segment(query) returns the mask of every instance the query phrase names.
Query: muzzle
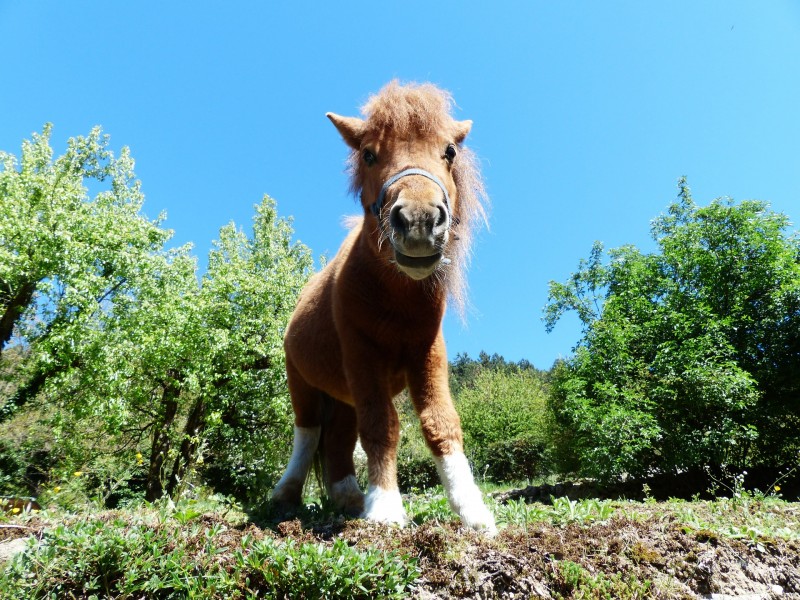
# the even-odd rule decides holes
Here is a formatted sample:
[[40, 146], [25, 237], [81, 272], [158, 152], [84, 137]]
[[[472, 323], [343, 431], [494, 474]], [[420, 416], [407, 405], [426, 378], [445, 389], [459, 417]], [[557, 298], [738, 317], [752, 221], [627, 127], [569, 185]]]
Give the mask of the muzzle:
[[410, 168], [399, 172], [388, 179], [383, 185], [376, 200], [370, 207], [372, 213], [380, 221], [380, 216], [385, 197], [389, 187], [404, 177], [412, 175], [419, 175], [427, 178], [437, 184], [443, 192], [443, 197], [446, 209], [450, 214], [450, 200], [448, 191], [440, 179], [433, 174], [423, 169], [417, 168]]

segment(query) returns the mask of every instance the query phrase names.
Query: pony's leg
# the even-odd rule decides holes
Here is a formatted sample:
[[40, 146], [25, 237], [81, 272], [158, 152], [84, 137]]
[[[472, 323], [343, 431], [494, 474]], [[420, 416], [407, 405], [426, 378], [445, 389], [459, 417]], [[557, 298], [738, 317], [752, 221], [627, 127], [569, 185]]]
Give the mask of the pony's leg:
[[354, 516], [360, 515], [364, 508], [364, 496], [356, 480], [353, 454], [358, 437], [356, 413], [353, 407], [342, 402], [332, 400], [330, 416], [323, 428], [323, 440], [324, 468], [326, 483], [331, 500], [348, 514]]
[[276, 505], [296, 506], [301, 503], [303, 489], [320, 441], [322, 409], [320, 392], [307, 384], [293, 366], [287, 356], [287, 377], [295, 418], [293, 449], [286, 471], [272, 492], [271, 499]]
[[363, 518], [387, 523], [404, 525], [407, 521], [405, 512], [397, 483], [397, 469], [396, 465], [397, 445], [399, 438], [399, 418], [388, 393], [376, 390], [373, 394], [356, 396], [366, 401], [356, 401], [356, 408], [359, 436], [368, 460], [368, 470], [369, 488], [365, 501]]
[[441, 334], [431, 351], [415, 369], [410, 370], [407, 376], [412, 401], [419, 416], [424, 436], [433, 456], [441, 480], [445, 488], [451, 508], [456, 512], [466, 526], [493, 535], [497, 532], [493, 515], [485, 505], [480, 491], [474, 481], [470, 467], [463, 450], [463, 438], [459, 417], [453, 405], [449, 390], [446, 355]]

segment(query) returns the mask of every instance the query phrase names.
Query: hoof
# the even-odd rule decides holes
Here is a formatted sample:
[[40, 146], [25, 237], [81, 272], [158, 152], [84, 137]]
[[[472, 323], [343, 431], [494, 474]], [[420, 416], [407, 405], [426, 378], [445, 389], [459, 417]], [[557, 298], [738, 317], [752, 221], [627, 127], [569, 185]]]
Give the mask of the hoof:
[[489, 537], [494, 537], [498, 532], [493, 514], [489, 510], [482, 502], [481, 502], [462, 509], [459, 515], [464, 525], [476, 531]]
[[402, 504], [402, 499], [398, 490], [385, 490], [379, 487], [371, 487], [365, 501], [365, 506], [364, 511], [361, 516], [365, 519], [390, 524], [394, 524], [404, 526], [407, 522], [407, 517]]
[[270, 506], [276, 509], [281, 509], [288, 512], [297, 510], [302, 502], [303, 483], [292, 481], [281, 481], [273, 490], [269, 502]]
[[481, 492], [474, 482], [468, 461], [462, 452], [454, 452], [454, 453], [435, 458], [436, 465], [445, 489], [451, 508], [458, 514], [465, 526], [491, 536], [497, 533], [494, 517], [484, 503]]
[[300, 507], [298, 504], [280, 501], [270, 500], [267, 504], [262, 515], [270, 521], [280, 522], [294, 519], [298, 514]]
[[330, 486], [330, 496], [333, 503], [348, 516], [353, 517], [359, 516], [364, 512], [365, 502], [365, 498], [354, 475], [349, 476], [335, 483]]

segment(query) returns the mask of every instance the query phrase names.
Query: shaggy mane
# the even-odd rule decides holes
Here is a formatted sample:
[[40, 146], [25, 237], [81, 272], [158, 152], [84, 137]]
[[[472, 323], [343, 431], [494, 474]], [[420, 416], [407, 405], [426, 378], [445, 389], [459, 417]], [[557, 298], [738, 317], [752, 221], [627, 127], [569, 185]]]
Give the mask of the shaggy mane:
[[[471, 258], [471, 247], [473, 235], [482, 223], [488, 226], [487, 211], [489, 201], [478, 166], [477, 156], [468, 148], [461, 144], [452, 168], [452, 173], [457, 191], [457, 210], [454, 215], [448, 251], [449, 265], [441, 265], [431, 278], [434, 285], [443, 285], [462, 321], [465, 317], [467, 302], [467, 285], [466, 274]], [[361, 109], [368, 131], [385, 133], [401, 139], [427, 136], [442, 131], [444, 138], [453, 130], [454, 120], [451, 115], [454, 102], [450, 93], [431, 84], [401, 84], [395, 79], [369, 99]], [[359, 197], [362, 190], [362, 162], [358, 151], [353, 151], [348, 160], [352, 191]]]

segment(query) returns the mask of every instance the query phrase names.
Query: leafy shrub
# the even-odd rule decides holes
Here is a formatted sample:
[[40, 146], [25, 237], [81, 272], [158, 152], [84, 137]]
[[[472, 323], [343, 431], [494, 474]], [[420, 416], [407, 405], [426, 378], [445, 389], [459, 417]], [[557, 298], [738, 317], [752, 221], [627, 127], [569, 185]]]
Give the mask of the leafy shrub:
[[245, 535], [238, 544], [224, 536], [226, 527], [218, 522], [210, 525], [191, 521], [198, 513], [176, 512], [177, 521], [165, 521], [86, 520], [45, 530], [40, 541], [31, 540], [25, 552], [15, 556], [0, 577], [0, 597], [14, 599], [93, 597], [136, 598], [217, 598], [222, 599], [256, 597], [292, 598], [336, 597], [341, 598], [406, 598], [408, 586], [419, 576], [414, 561], [392, 553], [352, 548], [340, 539], [331, 545], [283, 542], [267, 538], [259, 541]]
[[0, 495], [26, 495], [30, 492], [21, 484], [25, 479], [25, 474], [28, 464], [19, 448], [6, 440], [0, 439]]
[[514, 439], [492, 443], [476, 454], [481, 462], [485, 465], [481, 474], [486, 478], [497, 482], [517, 480], [530, 480], [543, 474], [546, 469], [546, 462], [547, 448], [541, 440], [536, 439], [536, 435], [523, 435]]
[[274, 598], [405, 598], [407, 587], [417, 578], [417, 571], [414, 563], [391, 554], [373, 550], [360, 551], [349, 546], [344, 540], [336, 539], [331, 547], [323, 544], [297, 544], [293, 539], [282, 543], [269, 538], [255, 543], [246, 551], [237, 551], [235, 558], [238, 565], [247, 576], [248, 590], [267, 590]]
[[551, 445], [552, 428], [548, 410], [546, 390], [540, 376], [533, 370], [511, 371], [484, 370], [476, 377], [472, 386], [463, 389], [456, 400], [456, 406], [460, 416], [465, 439], [465, 449], [472, 462], [477, 475], [482, 475], [496, 481], [530, 479], [548, 469], [548, 449]]
[[[477, 476], [497, 481], [518, 481], [535, 477], [549, 470], [553, 431], [542, 374], [531, 368], [520, 368], [497, 357], [486, 365], [462, 358], [461, 362], [451, 366], [451, 370], [468, 368], [469, 373], [457, 384], [458, 395], [455, 399], [456, 408], [460, 416], [465, 442], [465, 451]], [[401, 396], [396, 403], [401, 421], [401, 437], [398, 452], [398, 481], [403, 491], [428, 489], [440, 484], [435, 465], [421, 431], [418, 420], [408, 400]]]
[[272, 402], [266, 402], [255, 397], [265, 393], [259, 387], [237, 396], [237, 402], [232, 402], [227, 415], [215, 423], [208, 436], [203, 463], [199, 469], [203, 479], [219, 493], [232, 496], [246, 505], [257, 506], [265, 503], [269, 492], [281, 476], [291, 453], [293, 429], [293, 414], [287, 394], [272, 393]]

